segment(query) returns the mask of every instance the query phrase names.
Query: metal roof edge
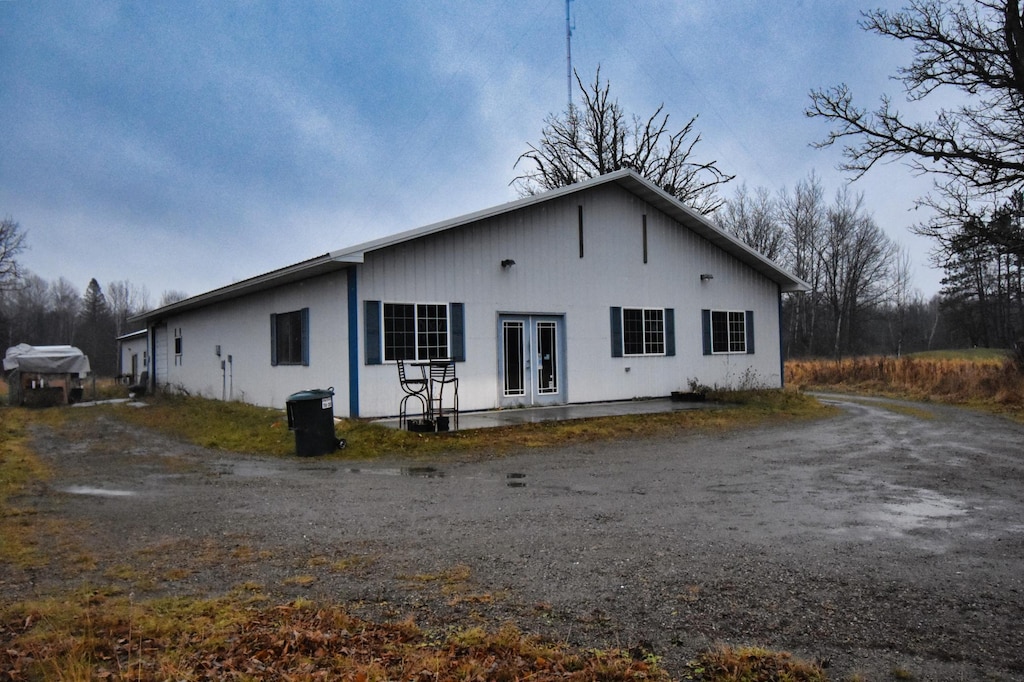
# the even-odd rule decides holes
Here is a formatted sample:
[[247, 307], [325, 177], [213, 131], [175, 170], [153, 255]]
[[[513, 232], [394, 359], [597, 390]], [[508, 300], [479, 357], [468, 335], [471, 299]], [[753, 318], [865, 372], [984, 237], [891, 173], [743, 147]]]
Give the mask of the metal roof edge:
[[207, 306], [214, 303], [267, 289], [282, 283], [298, 280], [314, 274], [320, 274], [348, 267], [352, 262], [339, 260], [328, 253], [272, 271], [237, 282], [131, 317], [128, 321], [133, 324], [147, 324], [152, 320], [157, 320], [173, 314]]
[[779, 284], [783, 292], [797, 292], [811, 290], [808, 284], [714, 224], [709, 218], [685, 206], [675, 197], [631, 169], [623, 169], [562, 187], [531, 195], [466, 214], [344, 248], [185, 299], [128, 319], [134, 324], [146, 324], [151, 320], [201, 307], [299, 279], [319, 271], [326, 272], [362, 263], [367, 253], [566, 196], [608, 183], [614, 183], [653, 205], [693, 231]]

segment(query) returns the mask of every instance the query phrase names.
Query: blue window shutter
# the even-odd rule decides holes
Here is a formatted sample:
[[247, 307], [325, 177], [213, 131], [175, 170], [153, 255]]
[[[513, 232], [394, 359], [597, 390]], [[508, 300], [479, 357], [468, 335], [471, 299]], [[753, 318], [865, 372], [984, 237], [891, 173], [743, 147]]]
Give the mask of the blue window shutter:
[[755, 350], [754, 343], [754, 326], [753, 311], [747, 310], [745, 315], [746, 350], [747, 354], [754, 354]]
[[668, 307], [664, 312], [664, 325], [665, 347], [665, 354], [668, 356], [675, 356], [676, 352], [675, 341], [674, 318], [674, 309]]
[[610, 314], [611, 340], [611, 357], [623, 357], [622, 321], [622, 311], [621, 307], [610, 307]]
[[365, 348], [365, 364], [370, 365], [382, 364], [381, 327], [381, 301], [366, 300], [364, 308]]
[[712, 335], [711, 312], [708, 308], [701, 311], [702, 317], [702, 328], [703, 350], [704, 355], [712, 355]]
[[270, 317], [271, 345], [271, 366], [278, 366], [277, 349], [277, 345], [276, 314], [271, 314]]
[[453, 361], [460, 362], [464, 362], [466, 358], [464, 320], [464, 303], [449, 303], [449, 309], [451, 332], [450, 341], [452, 357]]
[[302, 364], [309, 367], [310, 361], [310, 346], [309, 323], [309, 307], [300, 310], [301, 329], [302, 355]]

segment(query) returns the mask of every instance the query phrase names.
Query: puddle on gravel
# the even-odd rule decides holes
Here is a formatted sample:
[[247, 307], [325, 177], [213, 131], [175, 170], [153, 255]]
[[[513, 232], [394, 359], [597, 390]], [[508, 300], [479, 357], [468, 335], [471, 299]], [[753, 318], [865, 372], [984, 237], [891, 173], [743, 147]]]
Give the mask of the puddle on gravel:
[[443, 471], [431, 466], [415, 466], [413, 467], [385, 468], [364, 469], [350, 468], [345, 470], [346, 473], [376, 475], [403, 476], [422, 478], [444, 478], [446, 474]]
[[137, 495], [134, 491], [100, 488], [88, 486], [71, 486], [59, 490], [66, 493], [78, 495], [85, 495], [105, 497], [127, 497]]
[[955, 499], [943, 496], [931, 491], [920, 490], [918, 499], [905, 502], [883, 504], [880, 509], [870, 514], [869, 517], [883, 525], [889, 526], [901, 531], [908, 531], [925, 526], [943, 522], [950, 525], [954, 519], [966, 515], [967, 511]]

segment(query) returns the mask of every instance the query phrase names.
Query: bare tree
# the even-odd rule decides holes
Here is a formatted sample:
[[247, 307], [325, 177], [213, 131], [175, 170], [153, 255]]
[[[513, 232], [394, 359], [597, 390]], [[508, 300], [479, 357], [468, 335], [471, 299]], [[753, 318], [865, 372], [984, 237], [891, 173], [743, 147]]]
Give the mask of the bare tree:
[[783, 262], [793, 273], [808, 283], [811, 288], [806, 294], [787, 297], [785, 307], [789, 342], [786, 352], [812, 354], [817, 350], [816, 339], [821, 281], [821, 270], [819, 256], [824, 229], [826, 212], [823, 187], [819, 178], [812, 172], [806, 179], [799, 182], [792, 192], [780, 191], [778, 205], [780, 222], [786, 234], [786, 241]]
[[19, 224], [10, 218], [0, 219], [0, 290], [9, 289], [19, 280], [19, 269], [16, 257], [25, 249], [25, 234], [20, 228]]
[[696, 115], [674, 134], [669, 129], [669, 114], [663, 114], [664, 105], [659, 106], [651, 116], [645, 119], [635, 115], [629, 118], [610, 92], [610, 83], [601, 81], [599, 68], [592, 85], [584, 86], [577, 73], [576, 79], [583, 101], [581, 107], [572, 106], [560, 115], [551, 115], [546, 118], [540, 142], [518, 157], [515, 167], [522, 163], [532, 167], [512, 181], [522, 195], [570, 185], [585, 179], [628, 168], [635, 171], [699, 212], [712, 213], [724, 203], [717, 193], [718, 187], [734, 178], [720, 171], [715, 162], [698, 162], [693, 159], [694, 148], [701, 139], [694, 131]]
[[116, 335], [120, 336], [128, 332], [127, 325], [127, 319], [148, 309], [149, 303], [149, 296], [148, 289], [144, 286], [137, 286], [127, 280], [110, 282], [107, 289], [107, 298], [110, 309], [114, 317]]
[[[969, 205], [978, 196], [1006, 196], [1024, 188], [1024, 30], [1021, 0], [911, 0], [909, 7], [894, 13], [879, 9], [865, 14], [861, 25], [865, 30], [913, 44], [915, 56], [910, 66], [898, 69], [896, 77], [904, 86], [908, 100], [914, 102], [954, 92], [961, 105], [953, 108], [938, 108], [932, 120], [913, 121], [897, 110], [889, 97], [883, 96], [878, 108], [870, 112], [854, 105], [852, 94], [846, 85], [812, 91], [808, 116], [826, 118], [834, 127], [819, 147], [842, 143], [845, 162], [840, 166], [859, 177], [880, 161], [902, 158], [915, 173], [934, 175], [937, 196], [923, 198], [921, 203], [937, 208], [955, 223], [980, 216]], [[940, 236], [948, 223], [930, 228], [932, 236]]]
[[165, 290], [161, 295], [160, 301], [158, 307], [164, 307], [185, 299], [189, 297], [186, 292], [178, 290]]
[[890, 303], [891, 313], [888, 318], [888, 327], [892, 352], [898, 357], [902, 356], [907, 334], [909, 309], [915, 298], [920, 298], [913, 288], [912, 283], [912, 269], [910, 253], [907, 249], [895, 244], [891, 270], [891, 286]]
[[909, 67], [899, 68], [897, 78], [903, 83], [909, 100], [918, 101], [948, 87], [957, 90], [968, 102], [954, 109], [939, 108], [933, 121], [910, 122], [894, 108], [889, 97], [882, 97], [880, 108], [870, 113], [853, 105], [852, 96], [846, 85], [812, 91], [809, 115], [824, 117], [836, 126], [821, 144], [825, 146], [844, 140], [845, 169], [862, 174], [878, 161], [888, 158], [906, 159], [915, 170], [966, 182], [970, 186], [1007, 190], [1024, 185], [1024, 37], [1019, 0], [981, 0], [950, 2], [935, 0], [912, 0], [909, 7], [894, 14], [881, 9], [866, 13], [862, 26], [865, 30], [915, 44], [915, 58]]
[[53, 314], [53, 323], [48, 330], [48, 334], [65, 344], [75, 344], [76, 321], [81, 311], [82, 303], [81, 292], [65, 277], [61, 277], [49, 285], [48, 294], [49, 307]]
[[741, 184], [737, 189], [732, 199], [726, 202], [716, 215], [716, 220], [720, 227], [738, 238], [752, 248], [773, 261], [780, 261], [784, 253], [786, 235], [779, 218], [779, 209], [768, 188], [757, 187], [751, 196], [745, 184]]
[[852, 347], [860, 317], [864, 311], [885, 301], [891, 290], [891, 271], [895, 254], [895, 245], [864, 210], [862, 196], [851, 197], [846, 187], [838, 191], [835, 200], [827, 214], [825, 235], [819, 253], [822, 270], [822, 295], [830, 313], [831, 325], [832, 352], [837, 358]]
[[51, 342], [48, 335], [49, 286], [43, 278], [31, 273], [25, 273], [21, 278], [19, 285], [13, 292], [12, 301], [10, 306], [12, 322], [10, 333], [10, 343], [23, 343], [38, 344]]

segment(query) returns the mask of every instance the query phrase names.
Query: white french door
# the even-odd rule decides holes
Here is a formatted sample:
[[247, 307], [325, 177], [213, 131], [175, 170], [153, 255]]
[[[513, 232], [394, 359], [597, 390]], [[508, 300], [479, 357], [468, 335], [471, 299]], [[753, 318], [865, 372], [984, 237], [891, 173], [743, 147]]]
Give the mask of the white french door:
[[561, 404], [565, 402], [564, 341], [564, 317], [547, 315], [499, 315], [499, 354], [500, 406], [508, 407]]

